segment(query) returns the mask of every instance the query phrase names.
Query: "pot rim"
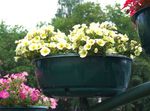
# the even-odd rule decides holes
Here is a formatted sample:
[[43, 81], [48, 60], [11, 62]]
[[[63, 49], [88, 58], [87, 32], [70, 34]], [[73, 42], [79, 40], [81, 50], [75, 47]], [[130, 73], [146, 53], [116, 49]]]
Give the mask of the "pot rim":
[[[49, 55], [44, 57], [40, 57], [33, 60], [33, 63], [39, 60], [50, 58], [58, 58], [62, 57], [60, 58], [69, 57], [79, 57], [79, 54], [73, 53], [66, 53], [68, 54], [63, 54]], [[132, 59], [126, 56], [122, 55], [100, 55], [96, 54], [98, 55], [89, 55], [84, 58], [90, 57], [94, 57], [98, 56], [96, 57], [100, 56], [98, 57], [111, 58], [122, 58], [127, 59], [131, 61], [132, 61]], [[85, 59], [83, 58], [82, 58], [80, 59]]]
[[141, 12], [145, 11], [145, 10], [150, 8], [150, 6], [146, 6], [142, 8], [137, 11], [136, 12], [131, 18], [131, 20], [135, 25], [136, 21], [135, 23], [137, 17]]
[[34, 108], [32, 109], [37, 108], [41, 108], [48, 109], [48, 106], [0, 106], [0, 108], [11, 108], [15, 109], [13, 108], [18, 109], [23, 108], [21, 109], [29, 108], [31, 109]]

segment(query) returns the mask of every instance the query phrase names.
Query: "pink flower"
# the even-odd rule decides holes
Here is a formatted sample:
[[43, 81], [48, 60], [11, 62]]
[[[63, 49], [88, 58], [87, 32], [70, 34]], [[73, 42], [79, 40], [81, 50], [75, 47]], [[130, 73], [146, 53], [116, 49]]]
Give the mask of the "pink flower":
[[39, 90], [36, 90], [34, 88], [30, 95], [32, 101], [34, 102], [39, 100], [40, 92]]
[[49, 98], [43, 95], [41, 97], [44, 102], [48, 102], [49, 100]]
[[21, 99], [23, 100], [26, 99], [27, 95], [26, 91], [22, 90], [21, 90], [19, 94]]
[[26, 81], [26, 76], [28, 76], [28, 73], [26, 72], [21, 72], [23, 73], [11, 74], [10, 78], [15, 79], [20, 79], [18, 80]]
[[21, 99], [23, 100], [27, 98], [28, 93], [31, 91], [30, 87], [26, 85], [23, 83], [21, 85], [19, 94]]
[[0, 80], [0, 84], [3, 84], [1, 85], [8, 83], [8, 80], [6, 79], [1, 78]]
[[7, 91], [3, 90], [1, 91], [0, 92], [0, 98], [5, 99], [9, 98], [10, 95]]
[[50, 98], [50, 100], [51, 106], [49, 106], [53, 109], [55, 109], [57, 105], [57, 100], [53, 98]]

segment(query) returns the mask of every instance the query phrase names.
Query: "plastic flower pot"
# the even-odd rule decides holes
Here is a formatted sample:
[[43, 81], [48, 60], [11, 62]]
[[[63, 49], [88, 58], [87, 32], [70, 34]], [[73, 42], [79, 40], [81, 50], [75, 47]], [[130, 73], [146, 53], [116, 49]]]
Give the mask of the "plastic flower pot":
[[142, 43], [142, 45], [145, 50], [147, 54], [150, 54], [150, 7], [145, 7], [147, 8], [144, 8], [136, 12], [132, 18], [133, 21], [136, 25], [137, 31]]
[[80, 58], [78, 55], [74, 54], [68, 54], [66, 55], [61, 55], [49, 56], [38, 59], [35, 60], [36, 71], [35, 71], [40, 87], [43, 91], [44, 94], [48, 96], [79, 96], [81, 97], [86, 96], [90, 97], [91, 96], [105, 96], [109, 97], [124, 92], [127, 88], [130, 77], [131, 71], [131, 65], [132, 61], [130, 58], [123, 56], [88, 56], [84, 58]]
[[37, 106], [23, 107], [8, 107], [0, 106], [0, 111], [48, 111], [48, 107], [44, 106]]

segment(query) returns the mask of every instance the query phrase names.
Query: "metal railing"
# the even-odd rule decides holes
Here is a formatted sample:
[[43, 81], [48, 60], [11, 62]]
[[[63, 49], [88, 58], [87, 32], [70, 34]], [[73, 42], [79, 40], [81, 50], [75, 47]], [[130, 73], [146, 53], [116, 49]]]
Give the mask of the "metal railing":
[[116, 96], [109, 99], [107, 99], [100, 103], [98, 103], [95, 105], [91, 107], [90, 108], [88, 102], [86, 98], [80, 98], [80, 111], [109, 111], [122, 105], [124, 105], [128, 103], [139, 99], [150, 95], [150, 82], [147, 82], [142, 84], [127, 90], [126, 92], [121, 93], [121, 94]]

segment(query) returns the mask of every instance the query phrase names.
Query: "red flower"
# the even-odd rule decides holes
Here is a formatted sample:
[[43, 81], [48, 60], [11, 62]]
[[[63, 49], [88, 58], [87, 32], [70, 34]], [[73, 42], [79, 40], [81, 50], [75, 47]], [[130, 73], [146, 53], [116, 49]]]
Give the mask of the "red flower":
[[131, 14], [129, 15], [132, 16], [140, 9], [148, 5], [150, 5], [150, 0], [126, 0], [123, 6], [123, 10], [124, 8], [128, 8], [129, 11], [127, 12]]

